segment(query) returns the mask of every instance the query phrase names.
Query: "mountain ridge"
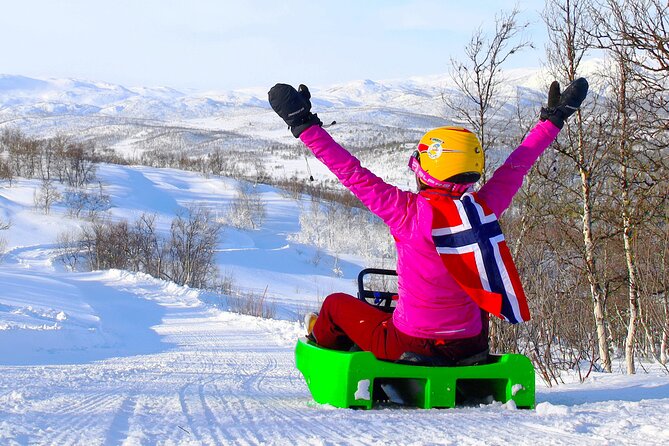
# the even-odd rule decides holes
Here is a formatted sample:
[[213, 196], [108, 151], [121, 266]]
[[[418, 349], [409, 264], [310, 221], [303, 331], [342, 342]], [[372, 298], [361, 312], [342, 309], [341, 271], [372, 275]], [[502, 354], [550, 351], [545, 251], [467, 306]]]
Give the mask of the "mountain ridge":
[[[57, 134], [92, 143], [98, 148], [112, 151], [136, 161], [147, 150], [192, 155], [206, 155], [218, 150], [243, 152], [265, 150], [276, 143], [291, 146], [297, 143], [281, 120], [273, 113], [267, 101], [267, 88], [249, 88], [227, 91], [182, 91], [168, 87], [128, 87], [107, 82], [76, 79], [37, 78], [0, 74], [0, 128], [16, 127], [30, 136], [47, 138]], [[330, 131], [341, 144], [352, 149], [376, 149], [392, 144], [402, 144], [414, 141], [427, 129], [448, 125], [466, 125], [462, 118], [453, 114], [443, 99], [448, 98], [467, 100], [458, 90], [448, 73], [399, 79], [381, 80], [364, 79], [324, 86], [311, 85], [313, 109], [326, 122], [338, 121]], [[517, 105], [537, 110], [545, 100], [545, 94], [550, 78], [544, 69], [510, 69], [503, 73], [505, 80], [497, 92], [503, 106], [496, 120], [514, 119]], [[589, 61], [584, 71], [593, 72], [601, 65], [601, 61]]]
[[[155, 87], [138, 86], [130, 87], [114, 83], [73, 78], [46, 78], [18, 75], [0, 74], [0, 114], [12, 113], [24, 116], [34, 113], [38, 115], [50, 114], [57, 115], [64, 111], [80, 111], [82, 115], [100, 112], [109, 115], [151, 118], [161, 118], [153, 109], [157, 104], [167, 109], [183, 113], [185, 118], [202, 117], [217, 109], [233, 107], [254, 107], [269, 108], [266, 99], [266, 93], [259, 88], [251, 88], [222, 91], [213, 90], [197, 92], [187, 92], [165, 86]], [[365, 105], [392, 105], [404, 108], [411, 104], [436, 98], [454, 90], [454, 84], [447, 74], [431, 75], [404, 79], [380, 80], [364, 79], [324, 86], [311, 87], [314, 97], [314, 103], [322, 107], [357, 107]], [[506, 71], [510, 89], [521, 87], [532, 90], [538, 90], [541, 69], [516, 69]], [[151, 105], [142, 110], [131, 106], [140, 101]]]

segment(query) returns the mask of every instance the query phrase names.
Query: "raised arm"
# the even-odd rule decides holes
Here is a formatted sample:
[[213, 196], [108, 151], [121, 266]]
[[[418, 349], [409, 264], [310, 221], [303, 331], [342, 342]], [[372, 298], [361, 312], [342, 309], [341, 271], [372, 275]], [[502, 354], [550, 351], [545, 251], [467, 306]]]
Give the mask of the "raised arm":
[[478, 195], [498, 217], [507, 209], [515, 195], [522, 185], [525, 176], [542, 153], [555, 140], [560, 129], [549, 121], [541, 121], [529, 133], [520, 146], [511, 153], [502, 166], [497, 169], [489, 180], [479, 190]]
[[411, 192], [404, 191], [387, 183], [367, 169], [361, 166], [359, 160], [342, 147], [323, 129], [319, 126], [311, 126], [301, 134], [300, 138], [321, 162], [325, 164], [345, 186], [372, 212], [383, 220], [391, 229], [394, 233], [401, 230], [406, 214], [406, 209], [415, 198]]
[[342, 147], [321, 127], [322, 123], [316, 114], [311, 113], [310, 92], [306, 86], [300, 85], [298, 91], [288, 84], [276, 84], [268, 93], [269, 101], [273, 109], [286, 123], [295, 137], [301, 139], [319, 160], [323, 162], [352, 193], [372, 212], [383, 220], [390, 228], [392, 233], [397, 234], [401, 231], [405, 219], [407, 207], [415, 201], [415, 195], [388, 184], [368, 170], [361, 166], [359, 160]]
[[561, 94], [559, 85], [555, 80], [551, 85], [548, 96], [548, 105], [541, 110], [541, 121], [530, 132], [518, 148], [513, 151], [501, 167], [496, 170], [491, 178], [481, 189], [478, 194], [498, 217], [507, 209], [515, 195], [522, 185], [524, 177], [545, 149], [552, 143], [563, 126], [566, 119], [578, 109], [585, 98], [588, 90], [588, 83], [583, 77], [573, 81]]

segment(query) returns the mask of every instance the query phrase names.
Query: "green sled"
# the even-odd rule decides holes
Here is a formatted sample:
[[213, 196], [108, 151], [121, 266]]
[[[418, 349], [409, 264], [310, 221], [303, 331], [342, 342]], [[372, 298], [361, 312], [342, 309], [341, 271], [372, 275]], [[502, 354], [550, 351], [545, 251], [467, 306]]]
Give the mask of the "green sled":
[[295, 352], [297, 368], [303, 375], [315, 402], [342, 408], [358, 408], [371, 409], [375, 403], [394, 402], [422, 408], [448, 408], [464, 405], [474, 405], [496, 401], [504, 403], [513, 400], [517, 408], [533, 409], [535, 405], [535, 375], [533, 365], [527, 357], [517, 354], [491, 355], [488, 363], [482, 365], [443, 367], [400, 364], [376, 359], [371, 352], [349, 352], [326, 349], [301, 337], [297, 343]]

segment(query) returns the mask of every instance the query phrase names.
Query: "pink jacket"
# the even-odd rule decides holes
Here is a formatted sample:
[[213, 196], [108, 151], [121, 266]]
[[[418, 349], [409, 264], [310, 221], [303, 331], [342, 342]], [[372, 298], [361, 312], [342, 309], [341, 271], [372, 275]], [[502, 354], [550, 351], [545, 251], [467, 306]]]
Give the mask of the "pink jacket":
[[[398, 256], [397, 266], [399, 299], [393, 315], [393, 324], [402, 332], [413, 337], [436, 339], [460, 339], [479, 335], [481, 328], [481, 316], [479, 307], [460, 287], [445, 268], [432, 240], [432, 208], [428, 200], [419, 194], [402, 190], [386, 183], [370, 171], [361, 166], [359, 160], [339, 145], [325, 130], [318, 126], [312, 126], [301, 134], [300, 138], [311, 150], [364, 205], [386, 223], [395, 239]], [[560, 130], [547, 120], [536, 125], [521, 144], [495, 172], [488, 182], [479, 189], [478, 195], [498, 217], [506, 210], [515, 194], [521, 186], [524, 177], [537, 159], [556, 137]]]

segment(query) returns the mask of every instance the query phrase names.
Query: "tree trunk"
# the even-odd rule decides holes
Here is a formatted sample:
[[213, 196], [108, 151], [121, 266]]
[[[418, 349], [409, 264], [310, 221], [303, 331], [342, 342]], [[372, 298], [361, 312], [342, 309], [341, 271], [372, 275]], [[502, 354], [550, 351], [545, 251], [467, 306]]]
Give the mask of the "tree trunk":
[[[635, 350], [635, 340], [639, 310], [639, 302], [638, 283], [636, 271], [636, 266], [633, 249], [632, 239], [632, 230], [628, 211], [624, 205], [623, 214], [623, 234], [626, 264], [628, 275], [629, 320], [628, 322], [627, 335], [625, 343], [625, 355], [627, 374], [635, 374], [634, 354]], [[623, 191], [624, 198], [628, 195], [627, 191]]]
[[631, 205], [630, 190], [631, 186], [628, 176], [628, 167], [629, 159], [627, 147], [628, 134], [627, 77], [627, 68], [622, 54], [618, 54], [620, 75], [619, 82], [618, 112], [620, 119], [619, 153], [620, 161], [620, 178], [622, 201], [621, 212], [625, 257], [628, 280], [628, 292], [629, 316], [625, 346], [625, 357], [627, 374], [635, 374], [634, 358], [636, 333], [638, 324], [639, 310], [639, 295], [636, 262], [633, 241], [633, 227], [631, 219]]
[[669, 348], [669, 300], [666, 292], [665, 291], [663, 302], [664, 300], [664, 313], [665, 319], [663, 328], [662, 333], [662, 339], [660, 349], [660, 362], [664, 365], [666, 365], [668, 361], [668, 357], [667, 353]]
[[583, 220], [582, 230], [587, 277], [593, 301], [593, 309], [600, 356], [604, 370], [608, 372], [612, 372], [608, 338], [606, 333], [605, 314], [605, 294], [600, 282], [595, 257], [592, 227], [592, 204], [590, 175], [588, 170], [586, 170], [585, 151], [582, 135], [583, 135], [582, 118], [579, 110], [577, 115], [578, 123], [578, 162], [581, 181]]

